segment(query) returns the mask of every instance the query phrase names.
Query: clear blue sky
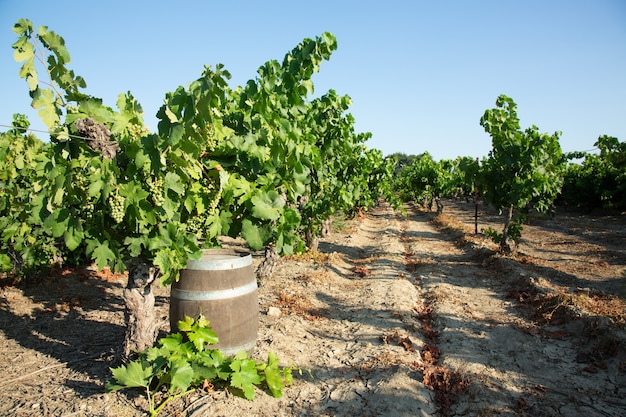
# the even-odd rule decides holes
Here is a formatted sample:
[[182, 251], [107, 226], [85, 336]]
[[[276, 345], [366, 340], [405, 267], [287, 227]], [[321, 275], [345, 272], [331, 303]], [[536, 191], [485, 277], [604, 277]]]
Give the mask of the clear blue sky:
[[367, 146], [383, 150], [384, 154], [399, 152], [417, 154], [428, 150], [435, 159], [487, 156], [492, 141], [478, 123], [485, 110], [494, 107], [497, 96], [504, 93], [516, 101], [523, 129], [536, 124], [542, 132], [562, 131], [561, 144], [564, 151], [589, 150], [602, 133], [626, 140], [626, 0], [424, 1], [418, 0], [356, 1], [340, 0], [292, 1], [134, 1], [0, 0], [0, 124], [10, 124], [14, 112], [26, 113], [36, 129], [44, 127], [30, 109], [26, 83], [18, 77], [19, 66], [13, 59], [13, 24], [21, 17], [31, 19], [35, 26], [46, 25], [64, 38], [72, 59], [70, 67], [87, 81], [87, 92], [114, 108], [117, 95], [130, 90], [144, 108], [147, 125], [156, 128], [156, 114], [166, 92], [197, 79], [205, 65], [223, 64], [232, 73], [231, 88], [255, 77], [257, 68], [269, 59], [281, 60], [300, 40], [330, 31], [337, 36], [338, 49], [314, 78], [316, 96], [332, 89], [351, 96], [357, 131], [374, 134]]

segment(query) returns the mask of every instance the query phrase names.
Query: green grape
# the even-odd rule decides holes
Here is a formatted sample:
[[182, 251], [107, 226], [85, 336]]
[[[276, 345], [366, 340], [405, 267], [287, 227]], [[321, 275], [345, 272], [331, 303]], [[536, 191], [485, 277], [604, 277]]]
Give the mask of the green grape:
[[208, 208], [209, 214], [213, 214], [218, 205], [222, 195], [223, 187], [218, 177], [216, 178], [210, 178], [209, 182], [205, 183], [205, 189], [209, 195], [210, 200], [209, 201]]
[[192, 128], [199, 137], [203, 138], [205, 142], [206, 150], [209, 152], [213, 151], [217, 145], [217, 137], [215, 128], [212, 122], [208, 122], [200, 127], [197, 124], [193, 124]]
[[210, 202], [208, 210], [209, 213], [212, 214], [214, 213], [218, 205], [221, 198], [221, 193], [215, 193], [213, 196], [211, 201]]
[[95, 210], [93, 198], [89, 196], [89, 183], [84, 172], [78, 171], [73, 177], [73, 182], [74, 202], [83, 214], [85, 219], [91, 219]]
[[193, 216], [195, 217], [190, 217], [187, 221], [185, 225], [186, 227], [186, 231], [193, 234], [197, 234], [202, 231], [203, 225], [203, 219], [199, 216]]
[[207, 148], [210, 152], [211, 151], [215, 149], [217, 144], [217, 138], [214, 125], [212, 123], [208, 123], [205, 127], [206, 131]]
[[86, 216], [84, 216], [88, 219], [94, 218], [93, 217], [93, 216], [95, 209], [93, 202], [89, 202], [84, 205], [84, 210], [83, 210]]
[[127, 129], [130, 136], [135, 139], [138, 139], [146, 135], [148, 132], [147, 128], [137, 124], [132, 123], [128, 125]]
[[120, 196], [117, 192], [110, 195], [108, 199], [111, 211], [111, 215], [114, 221], [118, 224], [122, 222], [124, 218], [125, 214], [124, 204], [125, 200], [124, 196]]
[[162, 178], [158, 178], [148, 181], [147, 183], [150, 193], [154, 205], [159, 207], [163, 205], [165, 201], [165, 198]]
[[205, 237], [210, 217], [214, 215], [221, 198], [222, 190], [223, 188], [218, 176], [210, 176], [202, 179], [202, 185], [204, 194], [204, 198], [206, 210], [201, 213], [197, 213], [190, 216], [185, 223], [186, 229], [187, 232], [193, 234], [200, 239]]

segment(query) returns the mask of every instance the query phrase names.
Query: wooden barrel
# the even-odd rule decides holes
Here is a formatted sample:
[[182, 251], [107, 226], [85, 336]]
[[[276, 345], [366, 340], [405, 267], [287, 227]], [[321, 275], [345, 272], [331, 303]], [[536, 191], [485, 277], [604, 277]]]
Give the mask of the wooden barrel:
[[242, 350], [251, 353], [256, 343], [258, 328], [258, 289], [255, 275], [253, 271], [251, 255], [220, 249], [204, 250], [201, 259], [188, 261], [187, 269], [181, 271], [180, 280], [171, 285], [170, 304], [170, 327], [172, 332], [178, 331], [178, 321], [183, 320], [185, 316], [196, 318], [201, 314], [207, 318], [219, 339], [219, 344], [211, 347], [221, 350], [228, 355], [233, 355]]

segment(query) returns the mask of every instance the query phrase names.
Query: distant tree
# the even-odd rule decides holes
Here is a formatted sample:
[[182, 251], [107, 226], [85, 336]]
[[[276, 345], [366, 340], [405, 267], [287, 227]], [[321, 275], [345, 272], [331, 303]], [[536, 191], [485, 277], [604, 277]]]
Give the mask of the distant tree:
[[492, 136], [492, 149], [483, 161], [480, 172], [480, 182], [485, 201], [501, 211], [507, 211], [502, 235], [489, 229], [488, 233], [505, 253], [509, 251], [508, 239], [512, 239], [517, 243], [521, 237], [522, 225], [524, 218], [524, 210], [530, 205], [540, 212], [549, 209], [561, 188], [563, 177], [562, 153], [559, 142], [560, 131], [551, 135], [540, 133], [534, 125], [522, 132], [517, 114], [517, 105], [512, 99], [501, 94], [496, 101], [496, 108], [486, 110], [480, 121], [481, 126]]
[[396, 160], [395, 171], [396, 176], [401, 171], [403, 167], [410, 166], [413, 162], [413, 161], [418, 158], [422, 155], [410, 155], [403, 153], [398, 152], [389, 155], [384, 159], [390, 159], [395, 158]]

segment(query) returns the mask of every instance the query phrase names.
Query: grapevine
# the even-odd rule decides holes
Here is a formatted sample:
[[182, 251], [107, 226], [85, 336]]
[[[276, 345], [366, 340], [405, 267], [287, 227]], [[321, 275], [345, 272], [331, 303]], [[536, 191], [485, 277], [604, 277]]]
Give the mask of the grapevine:
[[[198, 79], [165, 95], [164, 103], [157, 113], [158, 131], [148, 136], [141, 107], [130, 93], [118, 95], [117, 110], [103, 104], [101, 99], [85, 94], [86, 81], [69, 69], [70, 55], [62, 38], [43, 25], [35, 29], [31, 21], [21, 18], [12, 28], [19, 38], [13, 45], [15, 59], [21, 63], [20, 76], [26, 80], [33, 105], [48, 128], [65, 137], [81, 121], [90, 121], [106, 138], [89, 146], [101, 146], [95, 154], [88, 148], [74, 148], [68, 160], [68, 143], [55, 141], [51, 153], [51, 172], [47, 173], [46, 195], [37, 202], [51, 212], [39, 211], [52, 223], [57, 222], [55, 235], [61, 233], [69, 250], [85, 247], [99, 266], [115, 265], [123, 270], [125, 260], [140, 256], [155, 261], [165, 284], [177, 279], [179, 265], [185, 265], [188, 257], [199, 252], [193, 236], [204, 230], [207, 239], [216, 240], [221, 233], [244, 238], [254, 251], [272, 243], [283, 254], [303, 250], [302, 237], [339, 209], [347, 211], [376, 202], [389, 178], [388, 165], [383, 164], [381, 152], [367, 149], [363, 144], [371, 135], [354, 133], [354, 117], [347, 112], [351, 104], [349, 96], [338, 96], [332, 89], [320, 99], [308, 99], [314, 91], [312, 77], [337, 48], [336, 38], [328, 31], [315, 39], [307, 38], [286, 54], [283, 60], [269, 60], [258, 69], [258, 77], [232, 90], [228, 85], [230, 75], [220, 63], [214, 68], [206, 66]], [[81, 183], [74, 192], [52, 180], [74, 169], [71, 165], [96, 167], [102, 178], [89, 178], [89, 195], [84, 195]], [[110, 231], [95, 222], [86, 222], [98, 208], [101, 195], [114, 222], [108, 228], [123, 223], [128, 233], [112, 241]], [[220, 166], [220, 184], [204, 184], [207, 170], [213, 170]], [[69, 206], [74, 208], [71, 221], [63, 211]], [[293, 205], [300, 201], [310, 202], [296, 210]], [[112, 184], [119, 184], [123, 189], [112, 191]], [[84, 214], [79, 218], [74, 214], [82, 210]], [[102, 154], [112, 162], [101, 161]], [[149, 172], [156, 178], [145, 179]], [[86, 239], [92, 243], [81, 246]]]
[[[116, 109], [104, 105], [101, 99], [82, 92], [87, 82], [68, 68], [70, 56], [63, 39], [43, 25], [35, 29], [30, 21], [22, 18], [12, 27], [18, 38], [13, 45], [15, 59], [21, 63], [20, 76], [26, 80], [32, 104], [48, 129], [57, 133], [48, 150], [48, 161], [37, 165], [38, 182], [32, 181], [33, 196], [24, 196], [25, 205], [9, 211], [32, 214], [36, 224], [20, 236], [19, 254], [31, 251], [30, 231], [41, 229], [41, 234], [63, 242], [68, 252], [81, 251], [101, 268], [108, 266], [121, 273], [138, 258], [159, 270], [163, 286], [176, 280], [189, 259], [200, 255], [200, 245], [215, 242], [223, 235], [244, 239], [253, 251], [272, 244], [280, 255], [303, 251], [304, 215], [312, 229], [336, 210], [371, 204], [381, 189], [371, 182], [386, 183], [381, 152], [368, 151], [363, 144], [371, 135], [354, 133], [354, 118], [347, 113], [351, 100], [331, 92], [322, 101], [308, 99], [313, 92], [312, 76], [338, 46], [332, 33], [303, 40], [280, 61], [271, 59], [259, 68], [258, 77], [233, 90], [227, 85], [231, 75], [220, 65], [205, 68], [198, 79], [167, 94], [157, 114], [157, 132], [148, 135], [144, 126], [142, 108], [130, 93], [118, 95]], [[88, 142], [65, 140], [76, 129]], [[72, 175], [93, 169], [86, 182]], [[310, 202], [306, 210], [294, 208], [297, 202]], [[7, 258], [0, 257], [0, 264], [8, 266]], [[127, 333], [127, 342], [132, 343], [133, 337]], [[114, 221], [102, 221], [105, 215]]]
[[556, 132], [551, 135], [539, 132], [538, 128], [534, 125], [522, 132], [517, 112], [517, 105], [512, 99], [501, 94], [496, 101], [496, 108], [486, 110], [480, 121], [481, 126], [492, 136], [492, 149], [480, 168], [479, 182], [484, 191], [484, 200], [500, 211], [507, 210], [502, 233], [498, 238], [501, 250], [505, 252], [511, 251], [507, 241], [511, 232], [517, 241], [521, 235], [523, 210], [531, 204], [539, 211], [546, 211], [553, 202], [560, 191], [563, 183], [562, 172], [563, 168], [562, 153], [559, 142], [560, 132]]

